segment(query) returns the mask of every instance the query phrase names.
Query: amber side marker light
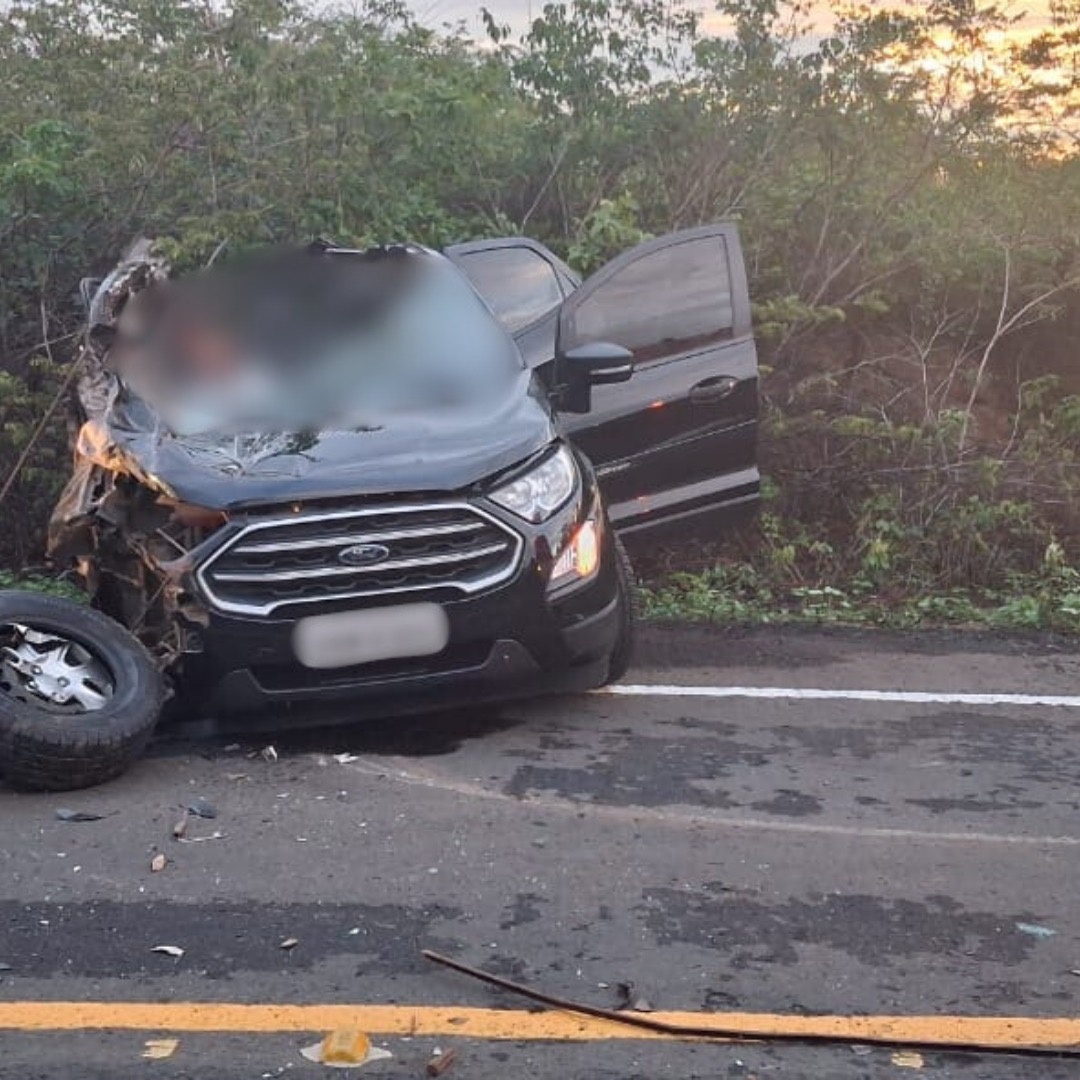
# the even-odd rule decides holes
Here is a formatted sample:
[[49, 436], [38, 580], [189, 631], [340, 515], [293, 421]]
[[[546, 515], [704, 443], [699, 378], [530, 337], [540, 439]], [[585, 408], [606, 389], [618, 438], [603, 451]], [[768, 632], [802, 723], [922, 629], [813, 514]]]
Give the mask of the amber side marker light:
[[581, 525], [554, 565], [551, 576], [551, 584], [556, 585], [570, 579], [584, 580], [594, 574], [599, 564], [599, 537], [596, 523], [590, 519]]

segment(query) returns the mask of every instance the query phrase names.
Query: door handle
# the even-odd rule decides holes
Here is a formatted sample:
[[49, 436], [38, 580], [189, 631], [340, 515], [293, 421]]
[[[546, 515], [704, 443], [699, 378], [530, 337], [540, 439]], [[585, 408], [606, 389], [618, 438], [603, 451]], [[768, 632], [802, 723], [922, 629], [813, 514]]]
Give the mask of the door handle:
[[692, 387], [689, 392], [689, 399], [692, 404], [707, 404], [719, 402], [733, 393], [738, 385], [738, 380], [731, 376], [716, 376], [704, 380]]

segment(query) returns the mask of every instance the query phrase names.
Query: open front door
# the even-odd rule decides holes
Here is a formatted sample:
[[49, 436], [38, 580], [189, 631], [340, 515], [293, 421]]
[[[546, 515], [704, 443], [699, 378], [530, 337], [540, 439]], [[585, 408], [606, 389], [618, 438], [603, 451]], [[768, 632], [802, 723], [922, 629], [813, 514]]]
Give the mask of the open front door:
[[758, 417], [757, 364], [745, 271], [736, 227], [727, 223], [671, 234], [631, 249], [601, 269], [565, 300], [558, 314], [558, 356], [597, 341], [618, 344], [634, 353], [635, 372], [627, 382], [592, 387], [591, 409], [582, 415], [564, 415], [564, 426], [596, 466], [615, 528], [627, 533], [677, 523], [682, 534], [689, 528], [703, 535], [714, 534], [724, 519], [740, 516], [755, 505], [759, 492], [756, 446]]
[[556, 255], [538, 242], [525, 237], [506, 237], [459, 244], [446, 248], [444, 254], [461, 268], [498, 318], [515, 339], [529, 367], [539, 367], [552, 360], [554, 352], [558, 307], [578, 286], [581, 280]]

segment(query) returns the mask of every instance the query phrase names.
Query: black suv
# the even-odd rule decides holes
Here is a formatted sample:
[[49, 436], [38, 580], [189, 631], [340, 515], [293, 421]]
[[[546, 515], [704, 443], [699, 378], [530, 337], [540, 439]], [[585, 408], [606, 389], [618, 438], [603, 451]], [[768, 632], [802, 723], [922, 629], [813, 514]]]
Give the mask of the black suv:
[[[96, 289], [85, 349], [75, 470], [49, 526], [52, 557], [79, 567], [97, 611], [14, 591], [0, 595], [0, 768], [25, 786], [70, 787], [115, 776], [140, 750], [170, 689], [173, 711], [244, 724], [325, 722], [433, 709], [456, 702], [600, 686], [626, 671], [632, 642], [632, 576], [621, 538], [648, 530], [709, 531], [756, 503], [757, 364], [743, 261], [735, 226], [724, 224], [667, 235], [625, 253], [583, 282], [542, 244], [516, 237], [458, 245], [440, 253], [412, 246], [356, 251], [323, 244], [289, 254], [258, 292], [259, 347], [269, 355], [302, 338], [301, 357], [276, 382], [215, 373], [179, 383], [147, 327], [146, 300], [171, 281], [147, 248], [135, 251]], [[192, 296], [225, 317], [237, 298], [212, 273]], [[302, 327], [280, 315], [300, 290], [314, 297]], [[193, 322], [173, 315], [186, 342]], [[366, 305], [384, 312], [349, 322]], [[142, 329], [133, 347], [124, 320]], [[202, 357], [221, 358], [202, 336]]]

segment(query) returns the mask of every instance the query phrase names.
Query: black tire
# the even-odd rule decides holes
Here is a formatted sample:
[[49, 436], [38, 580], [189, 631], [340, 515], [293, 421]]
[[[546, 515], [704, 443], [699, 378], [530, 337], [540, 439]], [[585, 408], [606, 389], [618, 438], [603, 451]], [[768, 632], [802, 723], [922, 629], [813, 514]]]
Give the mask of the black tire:
[[636, 634], [636, 623], [640, 615], [640, 599], [636, 586], [636, 580], [631, 561], [621, 540], [615, 537], [616, 567], [620, 600], [620, 621], [619, 632], [609, 663], [608, 682], [617, 681], [626, 675], [632, 661]]
[[120, 624], [96, 610], [63, 599], [15, 590], [0, 590], [0, 625], [16, 623], [53, 633], [88, 650], [107, 669], [113, 684], [113, 694], [101, 708], [77, 713], [59, 713], [14, 696], [0, 687], [0, 774], [12, 787], [22, 790], [51, 791], [75, 790], [103, 783], [122, 774], [143, 751], [152, 734], [165, 699], [165, 681], [144, 646]]

